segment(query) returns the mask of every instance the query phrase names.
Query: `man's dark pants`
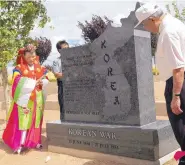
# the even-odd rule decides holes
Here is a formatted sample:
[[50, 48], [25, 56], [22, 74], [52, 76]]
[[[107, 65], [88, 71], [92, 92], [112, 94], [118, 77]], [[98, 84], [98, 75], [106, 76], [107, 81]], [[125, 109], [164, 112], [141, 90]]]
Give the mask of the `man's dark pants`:
[[64, 115], [63, 100], [63, 82], [61, 80], [57, 80], [58, 90], [58, 100], [60, 108], [60, 120], [63, 120], [64, 119]]
[[[180, 98], [181, 102], [181, 108], [183, 112], [182, 114], [178, 115], [176, 115], [172, 112], [171, 107], [171, 103], [173, 95], [173, 79], [172, 77], [166, 81], [165, 95], [167, 110], [168, 115], [169, 119], [170, 122], [175, 136], [177, 141], [178, 142], [180, 146], [182, 151], [185, 151], [185, 81], [184, 81], [182, 89]], [[185, 165], [185, 157], [184, 157], [180, 160], [179, 165]]]

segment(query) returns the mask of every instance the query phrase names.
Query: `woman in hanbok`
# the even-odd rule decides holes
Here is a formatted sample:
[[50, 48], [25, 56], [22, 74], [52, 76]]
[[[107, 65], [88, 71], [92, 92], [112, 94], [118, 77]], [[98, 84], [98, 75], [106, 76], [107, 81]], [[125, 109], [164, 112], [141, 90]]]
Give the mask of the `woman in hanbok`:
[[30, 44], [24, 48], [19, 50], [19, 55], [17, 59], [17, 65], [13, 71], [12, 90], [12, 101], [9, 112], [7, 118], [7, 125], [4, 131], [3, 135], [3, 139], [4, 143], [8, 145], [14, 152], [20, 154], [23, 148], [28, 148], [26, 149], [35, 148], [39, 149], [42, 148], [41, 139], [42, 126], [44, 107], [45, 101], [43, 92], [43, 88], [48, 82], [46, 75], [48, 71], [40, 65], [39, 60], [35, 53], [35, 47]]

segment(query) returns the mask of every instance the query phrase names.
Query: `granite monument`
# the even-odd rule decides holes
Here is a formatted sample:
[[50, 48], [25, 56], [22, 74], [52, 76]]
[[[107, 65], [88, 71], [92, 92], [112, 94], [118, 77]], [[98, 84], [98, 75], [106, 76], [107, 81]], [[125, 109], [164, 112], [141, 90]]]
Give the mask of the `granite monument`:
[[[133, 29], [137, 21], [133, 10], [128, 17], [121, 19], [122, 27], [115, 27], [109, 26], [102, 35], [91, 44], [72, 48], [61, 51], [61, 57], [64, 70], [64, 105], [65, 113], [64, 120], [47, 123], [47, 134], [49, 141], [49, 151], [59, 152], [53, 146], [96, 152], [139, 159], [146, 160], [160, 164], [158, 160], [178, 148], [170, 125], [168, 121], [160, 121], [156, 120], [153, 82], [152, 67], [151, 45], [150, 34], [140, 27]], [[140, 6], [138, 2], [135, 10]]]

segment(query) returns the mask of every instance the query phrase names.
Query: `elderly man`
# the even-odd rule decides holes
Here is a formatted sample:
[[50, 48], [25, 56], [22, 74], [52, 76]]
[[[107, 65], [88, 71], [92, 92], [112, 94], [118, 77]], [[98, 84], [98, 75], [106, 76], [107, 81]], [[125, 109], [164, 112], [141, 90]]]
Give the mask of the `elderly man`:
[[[185, 84], [184, 79], [185, 57], [185, 25], [179, 20], [170, 15], [171, 14], [164, 13], [162, 9], [154, 4], [146, 3], [136, 10], [136, 17], [139, 21], [136, 27], [139, 25], [143, 25], [143, 26], [147, 31], [160, 34], [159, 35], [156, 56], [157, 65], [160, 72], [160, 75], [166, 82], [165, 96], [168, 116], [174, 133], [177, 141], [181, 147], [182, 151], [185, 151]], [[185, 165], [185, 159], [184, 157], [179, 160], [179, 165]]]

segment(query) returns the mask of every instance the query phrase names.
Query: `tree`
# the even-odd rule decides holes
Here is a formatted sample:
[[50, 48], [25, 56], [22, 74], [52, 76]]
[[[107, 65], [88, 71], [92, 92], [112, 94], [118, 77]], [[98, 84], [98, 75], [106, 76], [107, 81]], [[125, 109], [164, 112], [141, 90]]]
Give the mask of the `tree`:
[[94, 16], [93, 14], [92, 19], [90, 22], [86, 21], [85, 20], [85, 24], [84, 24], [80, 22], [79, 21], [77, 26], [82, 30], [82, 36], [87, 43], [91, 43], [92, 42], [102, 34], [105, 30], [110, 22], [113, 22], [105, 16], [104, 15], [104, 19], [99, 16], [95, 15]]
[[30, 44], [30, 43], [36, 46], [36, 55], [39, 56], [40, 61], [41, 65], [47, 58], [50, 54], [51, 53], [52, 45], [50, 40], [45, 37], [38, 37], [32, 38], [28, 37], [25, 42], [24, 45]]
[[4, 90], [5, 99], [6, 111], [8, 110], [9, 101], [8, 84], [8, 77], [7, 70], [6, 66], [9, 61], [15, 58], [16, 58], [18, 49], [25, 45], [23, 44], [29, 39], [29, 35], [30, 31], [35, 27], [36, 20], [38, 23], [38, 27], [44, 28], [42, 27], [44, 27], [46, 23], [50, 21], [50, 19], [47, 15], [47, 11], [44, 5], [42, 0], [38, 0], [36, 1], [0, 1], [0, 10], [1, 14], [0, 21], [0, 54], [0, 64], [2, 67], [3, 84]]
[[36, 54], [40, 57], [40, 63], [42, 64], [47, 58], [50, 54], [51, 53], [52, 45], [50, 40], [45, 37], [39, 37], [41, 38], [36, 38], [35, 40], [37, 44]]
[[[109, 23], [114, 22], [105, 16], [104, 15], [104, 19], [99, 16], [95, 15], [93, 15], [92, 19], [89, 23], [86, 19], [85, 24], [84, 24], [80, 22], [78, 22], [78, 26], [82, 31], [82, 36], [87, 43], [91, 43], [103, 33], [107, 27]], [[155, 50], [157, 46], [157, 35], [155, 34], [151, 34], [151, 41], [152, 53], [153, 57], [155, 54]]]
[[[183, 22], [185, 22], [185, 8], [184, 8], [181, 10], [180, 11], [177, 5], [177, 1], [173, 1], [172, 4], [173, 12], [172, 11], [170, 8], [170, 5], [169, 4], [167, 5], [166, 6], [167, 11], [173, 15], [178, 19], [182, 21]], [[174, 12], [174, 15], [173, 13]]]

